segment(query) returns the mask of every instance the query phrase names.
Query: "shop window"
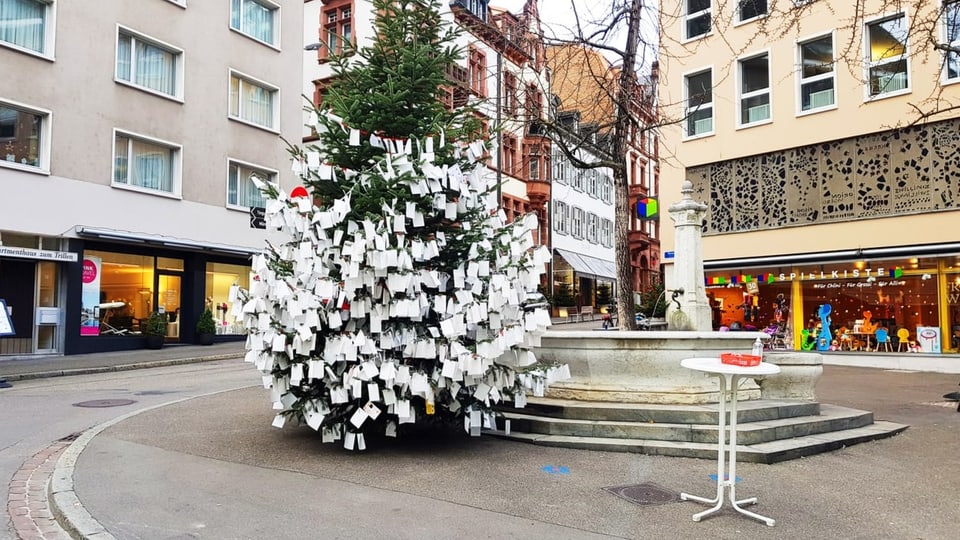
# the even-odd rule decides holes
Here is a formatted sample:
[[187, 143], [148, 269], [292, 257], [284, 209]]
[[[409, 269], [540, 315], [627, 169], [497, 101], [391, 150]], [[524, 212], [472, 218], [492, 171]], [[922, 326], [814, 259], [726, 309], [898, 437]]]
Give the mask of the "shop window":
[[230, 28], [256, 40], [275, 47], [278, 46], [279, 5], [265, 0], [231, 0], [231, 9]]
[[48, 155], [50, 112], [8, 102], [0, 101], [0, 167], [16, 168], [31, 171], [49, 171]]
[[250, 270], [248, 266], [223, 263], [207, 263], [206, 268], [205, 291], [205, 308], [210, 309], [213, 314], [217, 327], [217, 334], [241, 334], [245, 331], [242, 325], [242, 321], [231, 314], [233, 301], [238, 287], [244, 289], [249, 289], [249, 278]]
[[244, 209], [252, 207], [265, 207], [265, 200], [263, 195], [253, 182], [253, 176], [264, 182], [276, 182], [277, 172], [230, 159], [228, 168], [227, 197], [227, 206]]
[[172, 144], [115, 130], [113, 186], [117, 187], [129, 187], [177, 195], [179, 191], [180, 147]]
[[907, 43], [908, 31], [905, 15], [901, 14], [867, 24], [865, 30], [868, 84], [868, 96], [872, 97], [909, 90], [909, 63], [907, 55]]
[[83, 255], [85, 277], [82, 289], [81, 335], [88, 336], [104, 335], [121, 336], [141, 336], [141, 326], [156, 308], [154, 304], [154, 267], [155, 261], [153, 257], [92, 250], [86, 250]]
[[3, 22], [0, 26], [0, 44], [23, 51], [49, 57], [53, 56], [53, 33], [56, 26], [54, 18], [55, 14], [55, 2], [51, 0], [4, 0], [0, 14]]
[[116, 81], [164, 95], [178, 98], [182, 98], [183, 51], [176, 48], [146, 37], [125, 28], [120, 28], [118, 33], [116, 67]]
[[956, 52], [960, 49], [960, 1], [954, 0], [952, 1], [944, 2], [942, 10], [944, 43], [950, 49], [945, 51], [944, 72], [944, 78], [948, 81], [956, 81], [960, 80], [960, 53]]
[[740, 112], [739, 121], [740, 125], [746, 125], [766, 121], [771, 118], [771, 96], [769, 72], [769, 57], [766, 53], [752, 58], [739, 60], [740, 93], [739, 106]]
[[833, 47], [833, 39], [832, 35], [804, 42], [798, 45], [800, 60], [798, 68], [800, 83], [800, 109], [805, 112], [833, 106], [835, 102], [835, 81]]
[[709, 134], [714, 131], [713, 121], [712, 76], [711, 70], [685, 76], [685, 89], [686, 95], [685, 100], [686, 134], [689, 138]]
[[230, 97], [229, 112], [230, 118], [272, 130], [276, 129], [278, 123], [276, 102], [278, 98], [278, 90], [274, 87], [247, 77], [231, 70], [230, 79]]

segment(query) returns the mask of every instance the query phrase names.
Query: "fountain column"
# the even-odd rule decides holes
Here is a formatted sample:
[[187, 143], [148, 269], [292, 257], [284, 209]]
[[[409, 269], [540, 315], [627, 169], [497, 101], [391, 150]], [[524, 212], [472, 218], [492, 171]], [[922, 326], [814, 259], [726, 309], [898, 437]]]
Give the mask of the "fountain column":
[[671, 299], [673, 291], [666, 291], [668, 330], [688, 330], [708, 332], [712, 330], [712, 312], [706, 295], [702, 251], [702, 223], [707, 210], [707, 205], [692, 199], [693, 187], [691, 181], [685, 180], [681, 188], [682, 197], [680, 201], [671, 205], [668, 210], [675, 227], [675, 259], [673, 267], [675, 288], [684, 291], [677, 298], [680, 308]]

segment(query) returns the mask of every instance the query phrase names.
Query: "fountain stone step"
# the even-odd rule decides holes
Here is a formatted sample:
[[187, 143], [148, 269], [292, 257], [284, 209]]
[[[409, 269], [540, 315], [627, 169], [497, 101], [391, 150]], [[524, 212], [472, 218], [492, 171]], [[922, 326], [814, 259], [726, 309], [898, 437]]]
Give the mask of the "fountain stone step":
[[[904, 431], [909, 426], [883, 421], [878, 421], [866, 426], [755, 444], [738, 444], [738, 462], [774, 463], [830, 451], [859, 443], [891, 437]], [[541, 445], [601, 451], [630, 452], [652, 455], [709, 459], [715, 460], [717, 456], [716, 444], [697, 442], [662, 440], [591, 437], [513, 432], [508, 435], [501, 430], [486, 430], [491, 435]]]
[[[588, 420], [576, 418], [560, 418], [539, 416], [523, 409], [503, 411], [503, 417], [511, 421], [511, 431], [518, 432], [583, 437], [634, 439], [716, 444], [719, 430], [716, 421], [716, 412], [706, 420], [710, 423], [701, 423], [700, 412], [696, 412], [696, 420], [684, 422], [624, 421], [618, 420]], [[790, 416], [746, 422], [738, 422], [738, 443], [750, 445], [867, 426], [873, 423], [873, 416], [870, 412], [829, 405], [821, 405], [819, 414], [803, 416]]]
[[[654, 404], [584, 401], [548, 398], [529, 398], [526, 407], [521, 409], [501, 407], [500, 411], [557, 418], [606, 421], [716, 424], [718, 412], [716, 403], [706, 404]], [[819, 414], [820, 404], [813, 401], [764, 399], [743, 401], [738, 402], [738, 422], [743, 423]]]

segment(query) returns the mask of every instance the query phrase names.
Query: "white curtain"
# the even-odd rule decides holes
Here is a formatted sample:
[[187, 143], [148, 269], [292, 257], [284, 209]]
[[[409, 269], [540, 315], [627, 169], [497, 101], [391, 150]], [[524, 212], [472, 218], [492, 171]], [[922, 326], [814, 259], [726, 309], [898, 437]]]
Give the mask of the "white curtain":
[[116, 139], [115, 182], [173, 193], [173, 151], [168, 148], [123, 136], [118, 135]]
[[118, 78], [161, 92], [171, 95], [175, 95], [176, 71], [176, 58], [173, 53], [145, 42], [137, 40], [130, 36], [121, 35], [118, 42], [117, 65], [117, 74]]
[[253, 123], [267, 127], [273, 127], [273, 92], [235, 76], [231, 80], [231, 114]]
[[269, 180], [271, 175], [232, 163], [229, 170], [228, 195], [228, 202], [233, 205], [245, 207], [265, 207], [265, 201], [262, 194], [250, 178], [255, 174], [263, 180]]
[[44, 30], [46, 10], [46, 6], [35, 0], [2, 0], [0, 4], [0, 41], [11, 43], [21, 47], [43, 53], [44, 43]]
[[259, 3], [254, 0], [232, 0], [231, 19], [231, 26], [259, 40], [272, 44], [274, 40], [274, 26], [273, 22], [274, 10]]

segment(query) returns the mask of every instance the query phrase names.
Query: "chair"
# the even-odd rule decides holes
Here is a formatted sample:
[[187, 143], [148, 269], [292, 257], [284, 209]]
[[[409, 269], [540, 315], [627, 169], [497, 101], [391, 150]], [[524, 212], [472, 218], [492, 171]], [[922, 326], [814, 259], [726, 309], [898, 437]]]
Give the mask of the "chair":
[[897, 348], [898, 352], [902, 352], [909, 347], [909, 342], [910, 332], [905, 328], [901, 328], [897, 330], [896, 335], [898, 339], [898, 346]]
[[887, 329], [883, 328], [877, 328], [874, 333], [875, 339], [876, 337], [877, 346], [876, 350], [879, 352], [882, 346], [887, 352], [891, 352], [890, 338]]

